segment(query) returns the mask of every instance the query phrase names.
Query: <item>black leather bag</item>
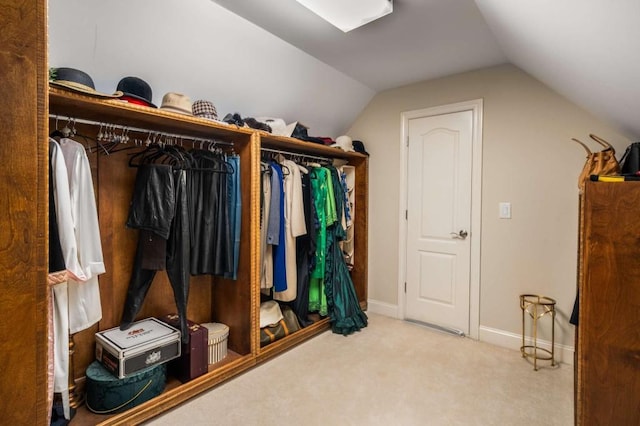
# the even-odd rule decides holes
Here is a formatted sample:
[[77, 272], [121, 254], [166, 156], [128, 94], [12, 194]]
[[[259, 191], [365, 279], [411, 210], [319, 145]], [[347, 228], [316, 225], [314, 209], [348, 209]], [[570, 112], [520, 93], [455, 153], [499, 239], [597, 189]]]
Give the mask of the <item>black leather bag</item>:
[[621, 174], [626, 175], [638, 175], [640, 171], [640, 142], [634, 142], [628, 146], [626, 150], [621, 159], [622, 166], [621, 167]]

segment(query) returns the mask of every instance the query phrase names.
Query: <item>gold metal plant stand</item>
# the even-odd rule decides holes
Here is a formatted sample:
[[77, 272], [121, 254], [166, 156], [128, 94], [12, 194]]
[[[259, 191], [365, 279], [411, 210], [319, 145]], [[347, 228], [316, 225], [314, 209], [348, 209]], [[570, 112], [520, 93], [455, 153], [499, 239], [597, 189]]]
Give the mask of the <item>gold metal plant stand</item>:
[[[551, 366], [555, 366], [554, 351], [555, 327], [555, 307], [556, 301], [550, 297], [528, 294], [520, 295], [520, 306], [522, 310], [522, 345], [520, 349], [523, 358], [533, 358], [534, 370], [538, 371], [537, 360], [551, 360]], [[538, 347], [537, 334], [538, 320], [549, 313], [551, 316], [551, 351], [544, 348]], [[527, 313], [532, 317], [532, 345], [525, 345], [525, 319]]]

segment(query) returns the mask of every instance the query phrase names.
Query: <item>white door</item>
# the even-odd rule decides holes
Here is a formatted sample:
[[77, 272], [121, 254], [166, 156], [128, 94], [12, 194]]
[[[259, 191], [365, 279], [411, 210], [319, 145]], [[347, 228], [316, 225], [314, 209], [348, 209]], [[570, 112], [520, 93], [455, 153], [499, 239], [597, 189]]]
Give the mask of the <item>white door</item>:
[[410, 119], [408, 125], [407, 213], [406, 284], [405, 317], [411, 319], [461, 331], [466, 335], [469, 331], [471, 242], [472, 237], [471, 226], [473, 112], [469, 110], [432, 116]]

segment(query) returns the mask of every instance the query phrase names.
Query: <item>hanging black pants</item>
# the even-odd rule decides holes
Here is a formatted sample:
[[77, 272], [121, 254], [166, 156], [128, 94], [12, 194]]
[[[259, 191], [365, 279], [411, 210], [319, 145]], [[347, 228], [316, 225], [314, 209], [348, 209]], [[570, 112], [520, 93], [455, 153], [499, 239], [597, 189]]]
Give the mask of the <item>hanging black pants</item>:
[[[175, 208], [166, 245], [166, 270], [172, 288], [179, 317], [182, 340], [186, 344], [189, 339], [186, 314], [189, 290], [189, 266], [190, 256], [189, 215], [187, 197], [187, 172], [183, 170], [168, 170], [172, 174], [175, 191], [174, 200]], [[127, 293], [120, 327], [121, 331], [129, 328], [138, 314], [157, 271], [156, 269], [144, 269], [144, 262], [149, 253], [145, 247], [149, 244], [148, 238], [162, 238], [149, 232], [148, 228], [140, 233], [132, 274]], [[151, 188], [150, 193], [154, 194], [169, 193], [161, 190], [155, 177], [166, 182], [170, 180], [167, 176], [161, 176], [164, 172], [149, 174], [147, 189]], [[147, 211], [147, 217], [153, 217], [157, 214], [169, 214], [169, 211]], [[157, 205], [167, 205], [172, 203], [157, 203]], [[138, 207], [132, 203], [131, 210]]]
[[192, 222], [190, 226], [192, 230], [190, 270], [192, 275], [202, 275], [206, 274], [222, 276], [233, 270], [233, 245], [229, 214], [229, 198], [227, 181], [228, 175], [222, 172], [221, 158], [198, 158], [197, 166], [201, 171], [194, 172], [190, 190], [190, 201]]

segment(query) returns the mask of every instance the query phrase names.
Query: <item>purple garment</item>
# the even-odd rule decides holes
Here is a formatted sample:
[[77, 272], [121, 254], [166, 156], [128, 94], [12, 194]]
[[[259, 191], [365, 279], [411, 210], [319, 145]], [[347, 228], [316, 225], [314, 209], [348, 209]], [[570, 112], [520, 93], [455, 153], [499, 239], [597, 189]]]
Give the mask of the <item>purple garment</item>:
[[[275, 187], [272, 184], [272, 192], [279, 192], [279, 217], [278, 215], [279, 223], [278, 244], [273, 246], [274, 280], [274, 291], [279, 292], [287, 290], [286, 265], [285, 246], [284, 201], [283, 174], [282, 169], [277, 163], [273, 162], [271, 165], [275, 172], [274, 174], [277, 179], [277, 183]], [[273, 214], [274, 210], [271, 208], [271, 214]], [[271, 223], [271, 215], [270, 216], [269, 220]]]

